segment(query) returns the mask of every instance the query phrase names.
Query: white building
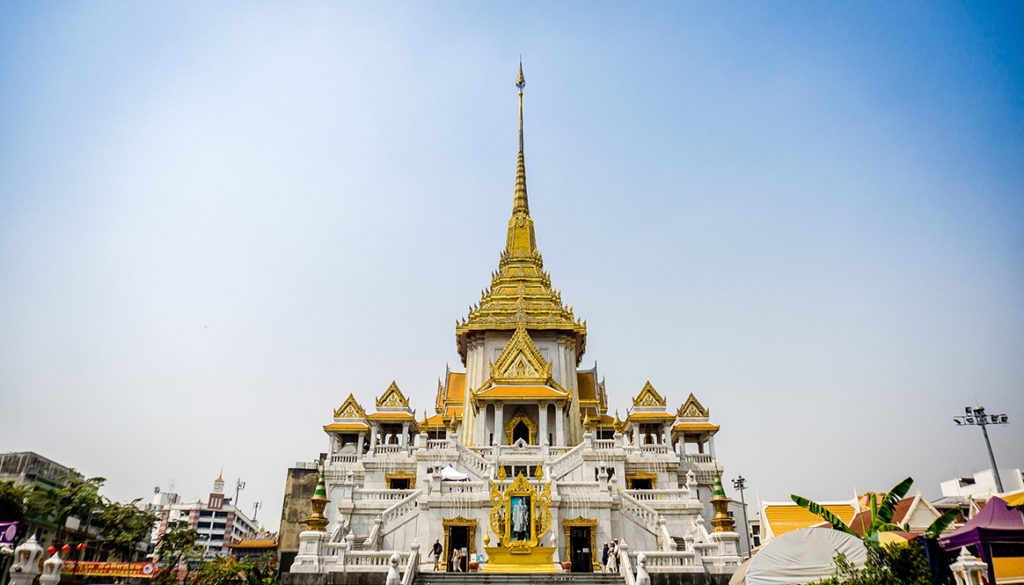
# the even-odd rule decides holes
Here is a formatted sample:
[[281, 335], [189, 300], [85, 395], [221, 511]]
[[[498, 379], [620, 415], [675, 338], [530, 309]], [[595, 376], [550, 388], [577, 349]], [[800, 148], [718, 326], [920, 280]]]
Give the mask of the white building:
[[[975, 500], [986, 500], [992, 495], [1000, 493], [997, 488], [991, 468], [985, 470], [973, 473], [971, 477], [958, 477], [940, 483], [941, 492], [943, 497], [963, 497]], [[1000, 474], [1005, 494], [1024, 490], [1024, 471], [1020, 468], [1000, 469]]]
[[218, 556], [228, 556], [229, 551], [225, 547], [230, 544], [239, 542], [256, 534], [258, 528], [255, 522], [231, 503], [231, 498], [224, 498], [224, 479], [220, 476], [215, 480], [213, 490], [205, 501], [182, 502], [176, 493], [155, 491], [153, 502], [146, 508], [152, 510], [159, 516], [153, 536], [154, 546], [173, 522], [185, 522], [198, 533], [198, 544], [204, 548], [204, 559], [208, 560]]

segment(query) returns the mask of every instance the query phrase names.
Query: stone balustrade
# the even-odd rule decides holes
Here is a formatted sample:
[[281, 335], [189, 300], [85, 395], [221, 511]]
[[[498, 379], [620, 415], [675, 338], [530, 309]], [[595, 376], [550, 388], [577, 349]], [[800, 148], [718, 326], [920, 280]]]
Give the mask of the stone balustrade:
[[415, 491], [411, 489], [375, 489], [357, 488], [353, 490], [352, 501], [369, 502], [382, 502], [397, 501], [403, 499]]

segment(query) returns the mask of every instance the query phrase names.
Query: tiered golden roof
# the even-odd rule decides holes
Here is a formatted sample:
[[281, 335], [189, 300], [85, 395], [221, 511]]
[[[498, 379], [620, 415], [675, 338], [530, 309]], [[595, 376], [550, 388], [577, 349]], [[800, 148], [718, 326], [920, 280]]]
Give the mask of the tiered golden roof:
[[529, 213], [523, 144], [522, 89], [525, 85], [521, 64], [518, 78], [520, 125], [513, 213], [509, 221], [505, 248], [500, 257], [498, 270], [493, 273], [490, 287], [482, 292], [480, 303], [470, 308], [468, 316], [457, 323], [456, 332], [457, 350], [464, 365], [467, 357], [467, 340], [475, 332], [499, 330], [514, 330], [519, 327], [535, 330], [559, 331], [574, 336], [576, 343], [577, 366], [585, 350], [586, 324], [574, 316], [572, 308], [562, 304], [560, 292], [551, 287], [550, 275], [544, 271], [542, 257], [536, 245], [533, 221]]

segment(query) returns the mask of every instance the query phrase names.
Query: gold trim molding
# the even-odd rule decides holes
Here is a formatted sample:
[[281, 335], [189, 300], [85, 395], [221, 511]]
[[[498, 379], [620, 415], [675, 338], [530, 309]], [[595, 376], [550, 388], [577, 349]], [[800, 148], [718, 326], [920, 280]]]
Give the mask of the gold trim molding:
[[565, 537], [564, 543], [565, 543], [566, 554], [571, 562], [572, 556], [570, 534], [570, 528], [575, 527], [590, 527], [590, 546], [592, 565], [592, 570], [596, 571], [600, 570], [600, 560], [599, 556], [600, 552], [596, 548], [596, 533], [598, 522], [596, 519], [590, 519], [579, 516], [574, 519], [567, 519], [563, 520], [563, 526]]

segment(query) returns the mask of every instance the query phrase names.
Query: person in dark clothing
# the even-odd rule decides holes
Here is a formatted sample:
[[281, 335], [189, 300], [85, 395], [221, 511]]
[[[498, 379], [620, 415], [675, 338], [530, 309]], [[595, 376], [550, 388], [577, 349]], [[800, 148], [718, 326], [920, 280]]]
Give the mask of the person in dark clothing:
[[609, 549], [608, 543], [607, 542], [603, 544], [603, 549], [601, 557], [601, 571], [602, 573], [606, 572], [607, 564], [608, 563]]
[[439, 562], [442, 557], [443, 548], [438, 539], [437, 538], [431, 548], [431, 553], [434, 558], [434, 565], [433, 570], [438, 572], [439, 568]]

